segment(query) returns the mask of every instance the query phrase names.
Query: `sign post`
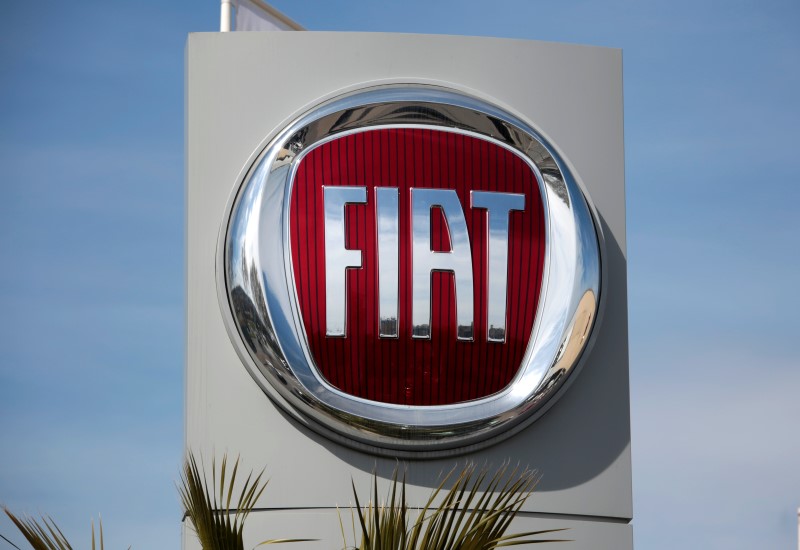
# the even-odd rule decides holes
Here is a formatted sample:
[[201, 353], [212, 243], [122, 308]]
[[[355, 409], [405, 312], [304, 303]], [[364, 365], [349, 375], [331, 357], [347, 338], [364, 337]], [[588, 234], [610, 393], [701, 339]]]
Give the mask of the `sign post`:
[[[402, 459], [410, 506], [422, 506], [442, 473], [467, 462], [499, 466], [508, 461], [539, 469], [544, 477], [511, 529], [530, 530], [566, 527], [574, 548], [632, 548], [621, 66], [620, 51], [601, 48], [482, 38], [344, 33], [234, 33], [191, 35], [187, 48], [187, 347], [186, 448], [197, 454], [241, 454], [246, 467], [267, 467], [272, 481], [259, 510], [249, 517], [252, 545], [270, 537], [321, 538], [307, 548], [341, 545], [338, 509], [351, 502], [351, 479], [366, 490], [373, 473], [387, 480]], [[184, 548], [195, 548], [192, 536], [184, 535]]]

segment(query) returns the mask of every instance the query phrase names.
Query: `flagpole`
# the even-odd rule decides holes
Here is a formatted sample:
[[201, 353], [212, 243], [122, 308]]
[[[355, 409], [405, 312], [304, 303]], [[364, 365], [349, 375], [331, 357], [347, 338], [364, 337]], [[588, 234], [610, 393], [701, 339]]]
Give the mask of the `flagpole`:
[[221, 0], [220, 9], [220, 32], [230, 32], [232, 27], [231, 23], [232, 21], [233, 0]]

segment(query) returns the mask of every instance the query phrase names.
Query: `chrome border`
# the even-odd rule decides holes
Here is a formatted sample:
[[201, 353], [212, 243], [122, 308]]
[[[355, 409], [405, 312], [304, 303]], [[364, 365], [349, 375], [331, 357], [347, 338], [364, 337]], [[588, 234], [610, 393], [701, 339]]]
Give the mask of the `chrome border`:
[[[228, 333], [243, 362], [262, 389], [291, 416], [323, 435], [349, 445], [381, 454], [429, 457], [490, 444], [509, 435], [534, 420], [573, 372], [588, 342], [599, 310], [601, 268], [598, 232], [584, 195], [565, 163], [540, 133], [517, 117], [481, 99], [440, 86], [393, 84], [362, 89], [330, 99], [300, 115], [267, 144], [240, 181], [226, 216], [218, 250], [218, 297]], [[539, 309], [523, 362], [514, 380], [504, 390], [480, 400], [440, 406], [410, 406], [381, 403], [350, 396], [329, 385], [316, 369], [307, 344], [295, 290], [289, 238], [289, 196], [299, 162], [313, 148], [344, 135], [383, 127], [424, 127], [472, 135], [508, 149], [528, 164], [538, 177], [545, 212], [546, 252]]]

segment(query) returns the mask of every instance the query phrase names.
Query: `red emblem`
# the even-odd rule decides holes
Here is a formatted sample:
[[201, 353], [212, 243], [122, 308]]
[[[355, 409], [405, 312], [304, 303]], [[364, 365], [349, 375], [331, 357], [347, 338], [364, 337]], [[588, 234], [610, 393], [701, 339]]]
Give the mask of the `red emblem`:
[[[329, 384], [347, 394], [374, 401], [406, 405], [446, 405], [482, 398], [494, 394], [510, 384], [520, 367], [533, 328], [540, 293], [545, 252], [544, 216], [537, 175], [523, 159], [496, 142], [447, 130], [410, 128], [366, 130], [336, 138], [316, 147], [302, 158], [292, 184], [290, 211], [291, 259], [298, 302], [310, 351], [317, 368]], [[412, 189], [447, 189], [456, 192], [467, 226], [471, 256], [474, 332], [471, 340], [457, 339], [455, 274], [451, 271], [431, 271], [429, 338], [412, 338], [413, 255], [412, 250]], [[360, 267], [346, 269], [346, 333], [342, 338], [326, 335], [326, 278], [336, 274], [326, 272], [324, 205], [324, 187], [365, 187], [367, 201], [344, 206], [345, 249], [361, 252]], [[489, 322], [489, 210], [472, 205], [471, 192], [524, 195], [524, 209], [508, 210], [506, 282], [505, 324], [499, 340], [491, 337]], [[398, 280], [396, 293], [398, 300], [396, 337], [382, 337], [379, 304], [379, 267], [377, 217], [377, 188], [396, 188], [398, 249], [396, 264]], [[430, 208], [430, 249], [439, 252], [453, 251], [452, 232], [442, 208]]]

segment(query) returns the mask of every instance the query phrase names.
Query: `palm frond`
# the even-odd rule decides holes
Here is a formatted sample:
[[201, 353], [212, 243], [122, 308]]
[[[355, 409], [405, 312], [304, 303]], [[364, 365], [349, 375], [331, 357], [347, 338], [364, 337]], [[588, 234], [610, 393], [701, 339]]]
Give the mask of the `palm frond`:
[[[405, 550], [407, 535], [407, 511], [405, 493], [405, 481], [398, 482], [398, 473], [395, 469], [392, 484], [385, 500], [380, 502], [378, 493], [377, 476], [373, 476], [372, 494], [365, 511], [362, 511], [354, 483], [352, 484], [355, 501], [355, 508], [358, 518], [361, 535], [361, 540], [356, 549], [361, 550]], [[342, 526], [343, 540], [344, 531]]]
[[[438, 487], [434, 490], [410, 527], [408, 523], [408, 511], [405, 495], [405, 480], [399, 483], [397, 471], [393, 476], [388, 499], [381, 505], [378, 500], [377, 477], [373, 476], [372, 498], [363, 512], [353, 485], [356, 510], [361, 534], [358, 550], [487, 550], [514, 545], [556, 542], [561, 539], [543, 539], [538, 536], [564, 530], [555, 529], [506, 534], [510, 524], [540, 479], [535, 471], [502, 466], [490, 477], [487, 468], [478, 469], [470, 463], [456, 475], [455, 469], [445, 475]], [[452, 488], [445, 490], [445, 486], [452, 481]], [[398, 497], [398, 484], [401, 489]]]
[[[223, 456], [219, 470], [216, 465], [216, 459], [212, 459], [211, 483], [209, 485], [204, 469], [198, 466], [195, 456], [190, 453], [184, 463], [180, 484], [178, 488], [186, 517], [190, 520], [203, 550], [244, 550], [243, 533], [245, 521], [266, 488], [268, 480], [263, 479], [264, 469], [256, 475], [250, 471], [237, 495], [235, 489], [240, 460], [238, 456], [229, 474], [227, 455]], [[272, 539], [261, 542], [257, 546], [280, 543], [305, 541], [310, 539]]]
[[[42, 517], [40, 521], [29, 517], [18, 517], [5, 507], [4, 511], [34, 550], [72, 550], [72, 547], [60, 529], [50, 517]], [[99, 535], [96, 539], [94, 521], [91, 525], [91, 550], [96, 550], [96, 546], [99, 542], [99, 550], [104, 550], [104, 540], [102, 524], [102, 520], [99, 520]]]

